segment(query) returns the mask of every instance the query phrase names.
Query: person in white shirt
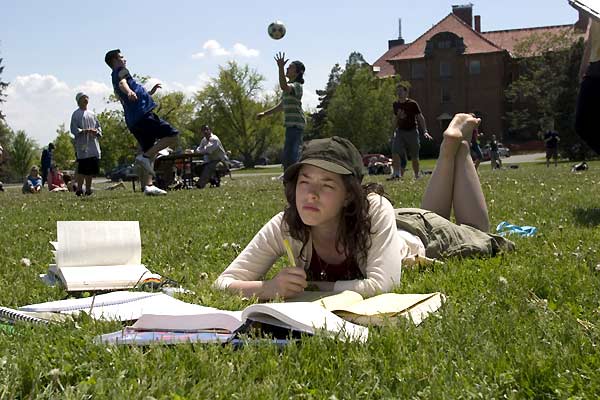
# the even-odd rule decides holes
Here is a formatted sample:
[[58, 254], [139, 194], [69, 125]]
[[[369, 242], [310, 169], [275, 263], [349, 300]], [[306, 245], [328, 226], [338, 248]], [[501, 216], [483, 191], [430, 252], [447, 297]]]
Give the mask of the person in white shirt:
[[[378, 184], [362, 185], [363, 167], [361, 154], [347, 139], [338, 137], [318, 139], [305, 143], [300, 161], [287, 168], [284, 174], [284, 184], [287, 203], [285, 210], [274, 217], [261, 229], [248, 245], [217, 279], [214, 285], [250, 297], [255, 296], [262, 299], [295, 297], [308, 288], [326, 291], [354, 290], [365, 297], [391, 291], [400, 281], [402, 266], [447, 256], [493, 255], [502, 250], [512, 250], [515, 244], [499, 236], [486, 233], [489, 228], [488, 213], [478, 176], [470, 157], [470, 143], [473, 130], [481, 121], [468, 114], [457, 114], [445, 132], [439, 158], [422, 201], [422, 209], [394, 209]], [[286, 253], [286, 246], [292, 252], [288, 264], [267, 281], [264, 277], [278, 259]], [[457, 224], [448, 221], [453, 209]]]
[[73, 113], [71, 119], [70, 130], [75, 139], [76, 156], [78, 165], [76, 177], [77, 187], [76, 195], [80, 196], [84, 194], [83, 189], [83, 184], [85, 179], [85, 195], [92, 195], [92, 177], [99, 174], [99, 162], [101, 155], [100, 145], [98, 140], [102, 135], [102, 130], [98, 120], [93, 112], [87, 110], [89, 99], [88, 95], [80, 91], [76, 96], [76, 100], [78, 107]]
[[203, 137], [199, 145], [196, 149], [196, 152], [204, 155], [203, 162], [200, 169], [199, 176], [196, 186], [199, 188], [204, 188], [216, 171], [217, 164], [221, 161], [227, 161], [227, 156], [223, 146], [218, 136], [213, 133], [208, 125], [202, 125], [201, 130]]

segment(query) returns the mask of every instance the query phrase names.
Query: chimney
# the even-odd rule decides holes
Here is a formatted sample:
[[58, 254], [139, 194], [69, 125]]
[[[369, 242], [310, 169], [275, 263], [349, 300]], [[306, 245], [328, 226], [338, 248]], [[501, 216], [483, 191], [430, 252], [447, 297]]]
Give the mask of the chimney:
[[390, 49], [396, 46], [405, 44], [405, 42], [403, 38], [402, 37], [402, 28], [401, 19], [400, 17], [398, 21], [399, 25], [399, 30], [398, 39], [396, 39], [388, 40], [388, 49]]
[[476, 32], [481, 33], [481, 16], [479, 15], [475, 15], [474, 18], [474, 22], [475, 26], [474, 28]]
[[461, 5], [453, 5], [452, 7], [452, 11], [454, 15], [455, 15], [463, 21], [472, 28], [473, 26], [473, 22], [472, 13], [473, 5], [474, 4], [470, 3], [469, 4]]

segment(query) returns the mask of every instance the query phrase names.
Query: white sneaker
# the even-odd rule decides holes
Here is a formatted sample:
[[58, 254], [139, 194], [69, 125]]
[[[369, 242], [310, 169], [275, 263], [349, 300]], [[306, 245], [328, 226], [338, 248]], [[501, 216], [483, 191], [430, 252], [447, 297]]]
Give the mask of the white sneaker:
[[141, 166], [147, 173], [153, 176], [155, 175], [152, 164], [149, 158], [145, 157], [144, 156], [140, 154], [140, 155], [136, 156], [135, 160], [137, 164]]
[[168, 193], [167, 192], [153, 185], [149, 186], [146, 186], [144, 190], [144, 194], [147, 195], [152, 196], [165, 195]]

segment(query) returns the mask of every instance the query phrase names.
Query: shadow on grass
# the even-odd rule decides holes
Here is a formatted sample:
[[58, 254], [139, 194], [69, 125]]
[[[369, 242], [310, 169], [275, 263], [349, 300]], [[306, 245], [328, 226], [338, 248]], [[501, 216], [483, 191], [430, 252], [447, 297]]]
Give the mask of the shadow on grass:
[[600, 208], [576, 208], [573, 210], [573, 214], [578, 224], [583, 226], [590, 227], [594, 227], [600, 225]]

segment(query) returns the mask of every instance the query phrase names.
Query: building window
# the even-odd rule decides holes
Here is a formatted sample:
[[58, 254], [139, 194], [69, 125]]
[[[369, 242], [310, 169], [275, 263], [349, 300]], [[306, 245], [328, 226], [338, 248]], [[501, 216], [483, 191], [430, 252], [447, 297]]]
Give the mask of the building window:
[[424, 63], [418, 62], [416, 63], [412, 63], [411, 66], [411, 78], [416, 79], [423, 79], [425, 76], [425, 67]]
[[442, 87], [441, 90], [441, 103], [447, 103], [451, 101], [451, 95], [449, 89], [445, 87]]
[[481, 71], [481, 64], [479, 60], [471, 60], [469, 63], [469, 74], [474, 75], [479, 75]]
[[441, 49], [448, 49], [452, 47], [452, 41], [450, 40], [442, 40], [438, 41], [438, 48]]
[[450, 77], [452, 76], [451, 65], [450, 63], [442, 61], [441, 63], [440, 61], [440, 77]]

